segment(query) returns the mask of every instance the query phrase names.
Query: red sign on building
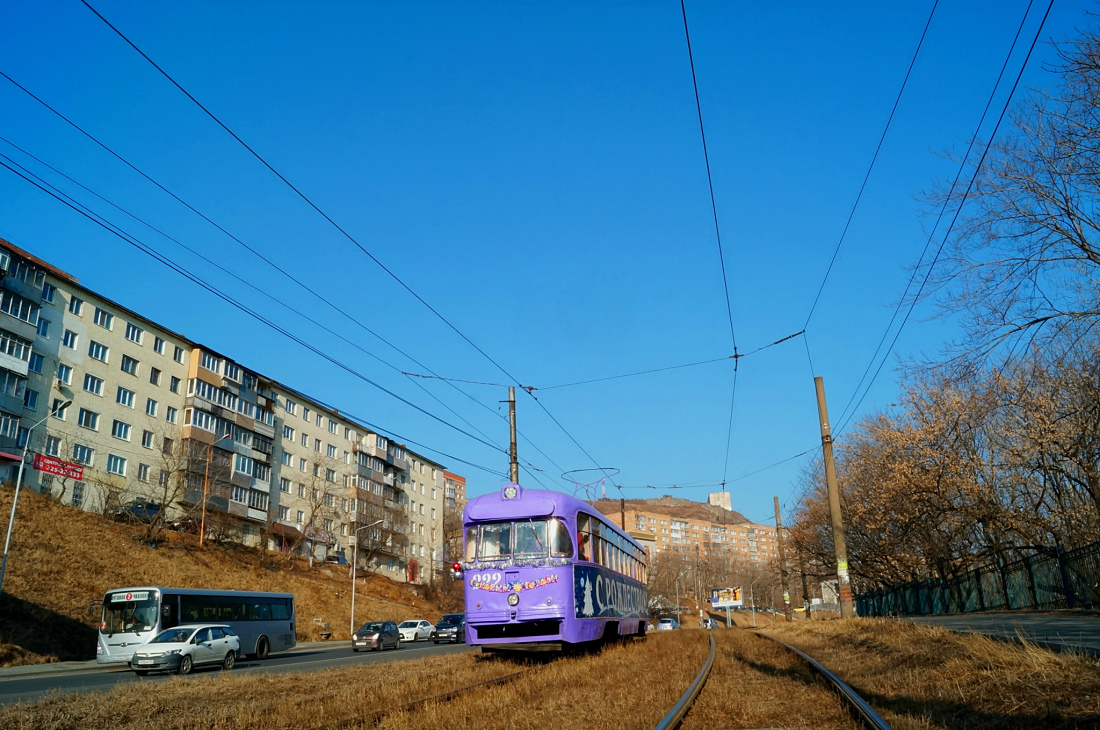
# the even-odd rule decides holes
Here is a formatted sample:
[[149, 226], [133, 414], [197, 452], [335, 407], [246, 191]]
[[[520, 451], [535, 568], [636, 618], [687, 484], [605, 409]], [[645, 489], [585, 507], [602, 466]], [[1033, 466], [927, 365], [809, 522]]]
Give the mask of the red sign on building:
[[33, 466], [37, 470], [65, 477], [70, 477], [77, 480], [81, 480], [83, 475], [83, 465], [65, 462], [53, 457], [41, 454], [35, 454]]

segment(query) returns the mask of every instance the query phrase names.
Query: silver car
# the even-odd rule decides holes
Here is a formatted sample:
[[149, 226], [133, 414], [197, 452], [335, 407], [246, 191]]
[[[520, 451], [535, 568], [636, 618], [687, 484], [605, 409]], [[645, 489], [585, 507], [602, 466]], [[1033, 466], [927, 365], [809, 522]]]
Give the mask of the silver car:
[[177, 672], [182, 675], [188, 674], [196, 667], [206, 665], [220, 665], [223, 670], [233, 669], [240, 647], [240, 639], [229, 626], [222, 624], [185, 624], [160, 632], [137, 650], [130, 661], [130, 668], [141, 677], [153, 671]]
[[398, 631], [396, 623], [392, 621], [365, 622], [352, 636], [352, 646], [353, 652], [357, 652], [361, 649], [382, 650], [389, 646], [395, 649], [401, 648], [401, 635]]

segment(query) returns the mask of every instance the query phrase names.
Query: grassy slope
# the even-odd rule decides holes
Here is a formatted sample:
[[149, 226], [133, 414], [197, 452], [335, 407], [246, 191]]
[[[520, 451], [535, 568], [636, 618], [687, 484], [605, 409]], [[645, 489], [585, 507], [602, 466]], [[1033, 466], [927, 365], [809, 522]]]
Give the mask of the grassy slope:
[[[21, 494], [0, 606], [0, 666], [62, 660], [94, 659], [96, 618], [88, 617], [87, 606], [111, 588], [138, 585], [277, 591], [291, 592], [296, 596], [299, 640], [316, 639], [312, 619], [318, 617], [331, 624], [332, 639], [349, 639], [350, 583], [347, 570], [333, 566], [309, 568], [304, 562], [290, 562], [269, 553], [266, 569], [260, 567], [260, 552], [241, 548], [207, 545], [200, 549], [195, 536], [171, 534], [154, 549], [140, 542], [144, 529], [118, 524], [97, 515], [66, 507], [33, 493]], [[404, 586], [379, 576], [360, 578], [356, 606], [356, 620], [424, 618], [434, 621], [442, 612]], [[0, 515], [10, 515], [12, 490], [0, 489]]]

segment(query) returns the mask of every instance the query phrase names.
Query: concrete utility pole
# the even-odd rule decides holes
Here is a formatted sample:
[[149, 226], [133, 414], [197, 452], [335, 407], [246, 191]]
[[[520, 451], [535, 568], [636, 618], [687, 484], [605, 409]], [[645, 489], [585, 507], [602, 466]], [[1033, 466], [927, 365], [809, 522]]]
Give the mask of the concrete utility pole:
[[515, 399], [515, 388], [510, 386], [508, 390], [509, 398], [510, 450], [510, 481], [518, 485], [519, 479], [519, 470], [517, 450], [517, 437], [516, 422]]
[[777, 543], [780, 565], [781, 585], [783, 594], [784, 610], [785, 617], [787, 622], [792, 622], [792, 615], [789, 588], [789, 575], [785, 558], [785, 552], [782, 528], [780, 505], [778, 496], [774, 496], [774, 501]]
[[819, 375], [815, 381], [823, 454], [831, 517], [835, 554], [836, 554], [839, 597], [842, 618], [854, 618], [844, 527], [842, 515], [832, 447], [833, 441], [830, 430], [823, 380]]
[[812, 613], [811, 608], [812, 598], [809, 593], [804, 560], [800, 554], [799, 559], [799, 567], [801, 578], [805, 616], [806, 620], [812, 620]]

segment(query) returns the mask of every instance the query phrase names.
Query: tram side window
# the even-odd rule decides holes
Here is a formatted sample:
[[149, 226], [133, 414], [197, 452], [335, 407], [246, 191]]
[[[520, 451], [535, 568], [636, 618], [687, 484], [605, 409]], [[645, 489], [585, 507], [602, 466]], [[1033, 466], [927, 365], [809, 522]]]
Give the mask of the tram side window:
[[476, 560], [477, 526], [470, 526], [467, 530], [466, 534], [465, 553], [465, 558], [468, 562]]
[[551, 557], [564, 558], [573, 558], [573, 547], [568, 527], [564, 521], [560, 519], [554, 518], [550, 520], [550, 543]]
[[486, 560], [494, 560], [506, 558], [511, 555], [511, 522], [495, 523], [481, 525], [478, 555], [479, 559]]
[[578, 559], [584, 561], [592, 561], [591, 548], [590, 520], [588, 515], [582, 513], [577, 515], [577, 535]]
[[593, 551], [592, 561], [601, 565], [605, 565], [606, 551], [606, 547], [603, 543], [602, 524], [593, 518], [592, 522], [592, 553]]

